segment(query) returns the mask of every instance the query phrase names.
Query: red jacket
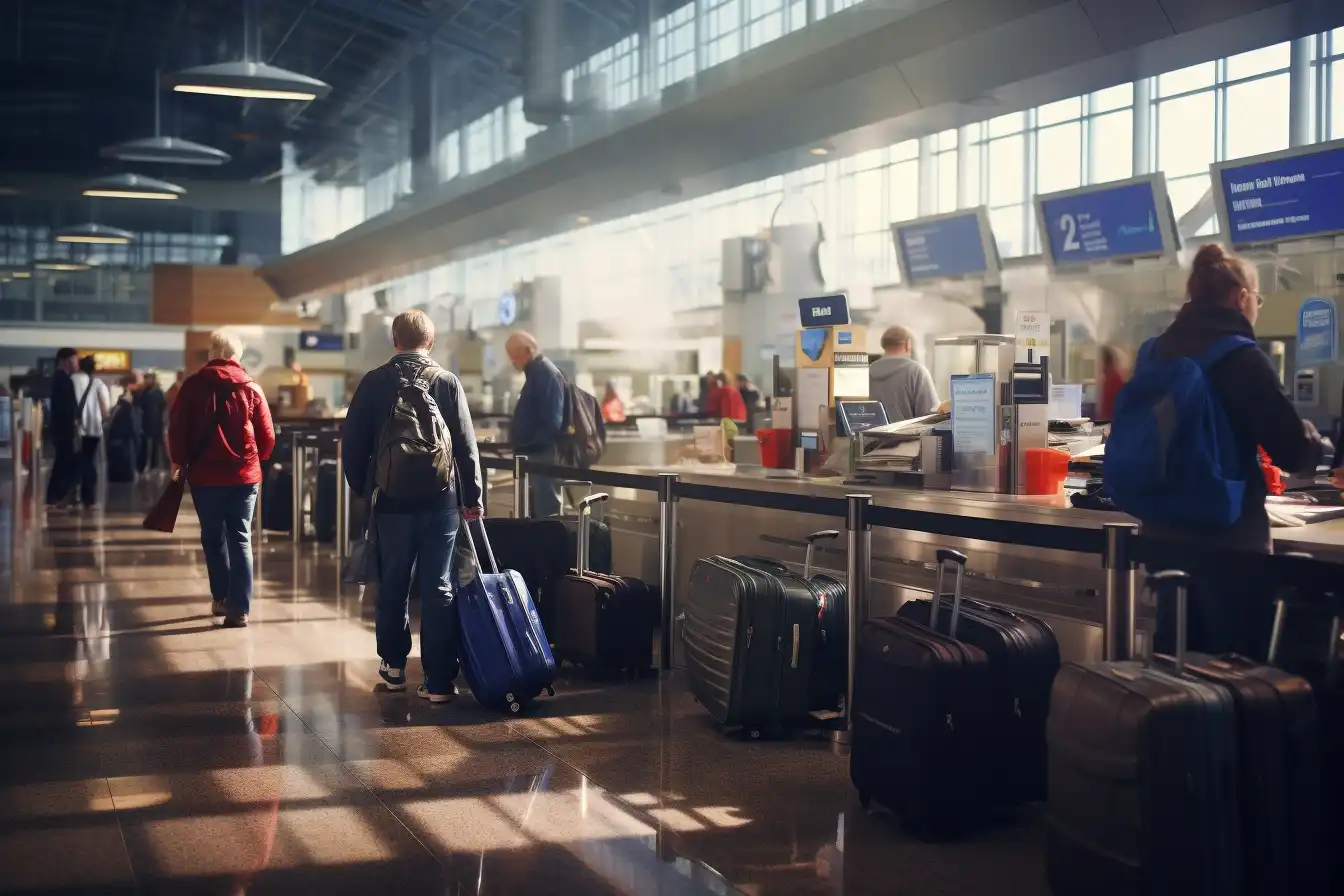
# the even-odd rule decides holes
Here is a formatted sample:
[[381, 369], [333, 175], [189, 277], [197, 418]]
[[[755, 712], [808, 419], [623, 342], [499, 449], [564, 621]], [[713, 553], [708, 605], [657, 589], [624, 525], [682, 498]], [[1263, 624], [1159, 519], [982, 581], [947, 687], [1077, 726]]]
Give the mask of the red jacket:
[[[185, 467], [189, 465], [188, 481], [191, 485], [216, 486], [255, 484], [261, 482], [261, 461], [269, 458], [275, 446], [275, 433], [268, 405], [262, 392], [236, 361], [214, 360], [184, 381], [172, 407], [169, 430], [169, 454], [173, 463]], [[223, 423], [215, 423], [216, 397], [223, 402]]]
[[737, 422], [745, 422], [747, 418], [747, 411], [745, 403], [740, 392], [732, 385], [724, 387], [715, 386], [710, 392], [706, 402], [706, 415], [713, 417], [727, 418]]

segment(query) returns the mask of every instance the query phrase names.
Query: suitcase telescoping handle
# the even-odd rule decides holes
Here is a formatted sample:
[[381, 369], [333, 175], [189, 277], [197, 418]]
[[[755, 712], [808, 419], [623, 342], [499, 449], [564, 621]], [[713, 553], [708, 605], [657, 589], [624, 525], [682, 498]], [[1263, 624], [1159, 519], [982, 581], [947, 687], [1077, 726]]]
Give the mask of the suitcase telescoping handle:
[[484, 518], [475, 520], [474, 525], [479, 529], [479, 548], [483, 548], [484, 553], [488, 563], [488, 568], [481, 563], [481, 557], [476, 538], [473, 532], [473, 522], [467, 522], [464, 529], [472, 554], [476, 558], [477, 566], [483, 568], [486, 573], [497, 574], [499, 570], [486, 530]]
[[1190, 574], [1180, 570], [1168, 569], [1149, 574], [1147, 581], [1149, 590], [1159, 604], [1164, 600], [1174, 599], [1176, 610], [1176, 626], [1174, 652], [1174, 668], [1177, 675], [1184, 674], [1188, 635], [1188, 597], [1191, 580]]
[[580, 575], [587, 571], [590, 561], [590, 526], [593, 506], [608, 501], [610, 496], [606, 493], [596, 493], [583, 498], [578, 504], [577, 509], [578, 513], [576, 539], [576, 573]]
[[935, 594], [930, 613], [930, 628], [936, 632], [938, 628], [938, 620], [941, 614], [941, 603], [944, 592], [944, 577], [947, 566], [951, 563], [955, 568], [950, 619], [947, 635], [955, 639], [961, 607], [964, 571], [967, 561], [966, 555], [956, 550], [944, 548], [936, 551], [937, 571]]
[[807, 536], [806, 540], [807, 544], [804, 565], [803, 577], [810, 579], [814, 560], [816, 545], [817, 541], [837, 539], [840, 534], [838, 530], [829, 529], [815, 532]]
[[[1277, 663], [1279, 649], [1281, 645], [1283, 628], [1289, 603], [1292, 595], [1288, 593], [1280, 593], [1275, 600], [1275, 610], [1266, 659], [1269, 664], [1273, 665]], [[1338, 642], [1340, 637], [1341, 621], [1340, 616], [1332, 616], [1326, 657], [1328, 673], [1334, 674], [1338, 652]], [[1311, 554], [1303, 552], [1285, 552], [1282, 556], [1314, 559]]]

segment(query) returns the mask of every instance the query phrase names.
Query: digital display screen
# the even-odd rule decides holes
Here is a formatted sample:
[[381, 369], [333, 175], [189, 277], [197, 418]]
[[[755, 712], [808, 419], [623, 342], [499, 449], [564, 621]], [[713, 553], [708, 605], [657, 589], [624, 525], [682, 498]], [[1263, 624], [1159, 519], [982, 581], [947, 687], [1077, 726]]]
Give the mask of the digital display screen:
[[1344, 144], [1329, 149], [1304, 154], [1217, 166], [1216, 181], [1223, 203], [1225, 231], [1234, 245], [1273, 242], [1344, 231]]
[[1038, 201], [1042, 226], [1048, 236], [1050, 253], [1056, 265], [1089, 264], [1116, 259], [1163, 255], [1168, 251], [1162, 228], [1162, 217], [1168, 214], [1165, 201], [1159, 203], [1152, 179], [1146, 178], [1141, 181], [1041, 197]]
[[951, 416], [954, 450], [956, 454], [991, 454], [995, 451], [997, 421], [995, 417], [995, 374], [970, 374], [951, 376]]
[[799, 437], [799, 446], [805, 450], [814, 451], [819, 449], [819, 437], [817, 433], [813, 432], [802, 432]]
[[880, 401], [872, 400], [862, 401], [838, 401], [836, 405], [837, 409], [837, 429], [840, 436], [848, 436], [877, 427], [887, 425], [889, 421], [885, 408]]
[[892, 225], [893, 235], [908, 278], [913, 281], [969, 276], [985, 273], [988, 269], [979, 211], [970, 211], [961, 214]]
[[299, 338], [299, 347], [305, 351], [344, 351], [344, 334], [321, 331], [301, 331]]

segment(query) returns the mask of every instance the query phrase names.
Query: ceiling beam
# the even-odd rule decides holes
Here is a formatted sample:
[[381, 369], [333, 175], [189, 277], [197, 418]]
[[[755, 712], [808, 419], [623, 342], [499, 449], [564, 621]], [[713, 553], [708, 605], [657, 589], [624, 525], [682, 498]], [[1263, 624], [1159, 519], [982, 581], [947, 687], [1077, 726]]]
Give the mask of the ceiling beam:
[[499, 56], [488, 50], [470, 43], [433, 25], [434, 21], [449, 20], [457, 15], [459, 9], [447, 7], [434, 14], [415, 14], [371, 0], [319, 0], [322, 4], [404, 32], [408, 39], [427, 47], [434, 44], [472, 55], [499, 68], [504, 69], [504, 62]]

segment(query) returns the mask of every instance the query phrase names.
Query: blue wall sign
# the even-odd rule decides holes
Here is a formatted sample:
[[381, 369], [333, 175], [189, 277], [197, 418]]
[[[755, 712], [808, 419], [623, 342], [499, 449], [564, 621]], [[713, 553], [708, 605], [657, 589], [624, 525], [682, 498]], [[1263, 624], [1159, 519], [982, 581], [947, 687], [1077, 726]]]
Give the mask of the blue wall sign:
[[1224, 206], [1226, 229], [1234, 245], [1272, 242], [1344, 231], [1344, 145], [1333, 149], [1244, 164], [1231, 163], [1217, 168], [1217, 180]]
[[518, 309], [518, 303], [516, 295], [510, 291], [502, 294], [499, 300], [498, 309], [498, 321], [500, 326], [508, 327], [513, 325], [517, 319]]
[[964, 214], [892, 225], [892, 231], [907, 275], [911, 282], [942, 278], [961, 277], [982, 274], [988, 270], [979, 212], [971, 211]]
[[801, 326], [806, 328], [849, 325], [850, 319], [846, 294], [798, 299]]
[[1316, 367], [1337, 362], [1339, 358], [1339, 324], [1335, 300], [1323, 297], [1309, 297], [1301, 303], [1298, 318], [1298, 333], [1296, 351], [1296, 365], [1298, 369]]
[[301, 331], [299, 335], [299, 349], [306, 351], [343, 351], [345, 347], [343, 334], [323, 331]]
[[1092, 264], [1117, 259], [1163, 255], [1167, 250], [1161, 221], [1168, 209], [1160, 207], [1151, 178], [1138, 182], [1131, 182], [1089, 190], [1039, 198], [1041, 224], [1048, 237], [1050, 255], [1056, 265]]

